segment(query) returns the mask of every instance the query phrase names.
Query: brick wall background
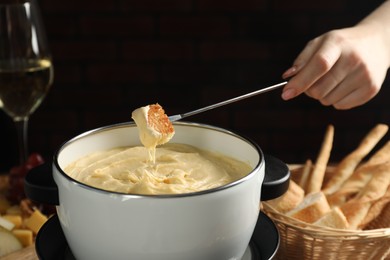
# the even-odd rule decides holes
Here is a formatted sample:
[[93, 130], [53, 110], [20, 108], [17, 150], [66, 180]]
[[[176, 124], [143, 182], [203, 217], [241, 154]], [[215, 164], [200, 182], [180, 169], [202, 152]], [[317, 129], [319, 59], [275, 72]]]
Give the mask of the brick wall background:
[[[345, 0], [294, 1], [280, 0], [115, 0], [107, 1], [85, 0], [71, 0], [63, 1], [39, 0], [54, 60], [55, 80], [51, 90], [44, 102], [31, 117], [29, 131], [30, 151], [42, 153], [48, 161], [53, 153], [64, 141], [84, 131], [110, 124], [130, 120], [131, 111], [139, 106], [159, 102], [169, 114], [182, 113], [249, 92], [279, 82], [282, 74], [291, 64], [308, 40], [329, 30], [353, 25], [383, 1]], [[247, 136], [258, 142], [264, 151], [290, 163], [303, 163], [306, 158], [315, 159], [327, 125], [331, 123], [335, 125], [335, 142], [331, 160], [336, 161], [356, 147], [361, 138], [378, 122], [390, 123], [390, 108], [389, 103], [390, 83], [387, 79], [380, 94], [365, 106], [346, 111], [338, 111], [330, 107], [325, 107], [305, 96], [286, 102], [281, 99], [278, 91], [253, 98], [189, 118], [192, 121], [207, 123], [230, 129]], [[16, 138], [12, 121], [1, 111], [0, 116], [0, 169], [4, 170], [17, 163]]]

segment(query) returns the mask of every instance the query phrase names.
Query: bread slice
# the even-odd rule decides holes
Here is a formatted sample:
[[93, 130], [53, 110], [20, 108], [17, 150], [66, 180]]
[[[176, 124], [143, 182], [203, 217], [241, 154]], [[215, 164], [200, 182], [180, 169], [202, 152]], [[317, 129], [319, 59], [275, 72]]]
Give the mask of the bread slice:
[[313, 224], [318, 226], [334, 228], [339, 229], [346, 229], [350, 226], [345, 216], [339, 207], [334, 207], [334, 208], [316, 221]]
[[153, 104], [151, 105], [145, 106], [137, 109], [132, 112], [132, 117], [138, 127], [140, 140], [144, 147], [148, 149], [149, 157], [149, 161], [155, 163], [156, 155], [156, 146], [164, 144], [170, 141], [173, 136], [175, 132], [172, 123], [169, 119], [164, 110], [159, 104]]
[[346, 217], [349, 224], [349, 228], [351, 229], [358, 230], [359, 225], [363, 220], [367, 214], [371, 206], [371, 202], [367, 201], [361, 201], [354, 199], [352, 199], [340, 206], [340, 208]]
[[313, 223], [319, 219], [331, 210], [325, 195], [321, 191], [319, 192], [311, 193], [305, 196], [302, 202], [294, 209], [286, 213], [286, 215], [305, 222], [309, 223]]
[[304, 197], [304, 190], [297, 184], [292, 180], [290, 180], [289, 187], [287, 191], [281, 196], [275, 199], [267, 201], [267, 205], [268, 204], [274, 209], [281, 213], [285, 213], [293, 209], [299, 205], [302, 201]]
[[171, 138], [174, 132], [174, 129], [172, 123], [169, 119], [164, 110], [159, 104], [151, 104], [153, 105], [149, 105], [148, 116], [148, 123], [149, 127], [153, 128], [163, 136], [164, 142], [163, 140], [164, 143], [168, 142]]
[[161, 145], [168, 142], [173, 136], [175, 132], [172, 123], [169, 119], [164, 110], [159, 104], [154, 104], [143, 107], [137, 109], [132, 112], [132, 117], [139, 129], [139, 133], [140, 139], [142, 143], [146, 148], [150, 148], [154, 149], [157, 145]]

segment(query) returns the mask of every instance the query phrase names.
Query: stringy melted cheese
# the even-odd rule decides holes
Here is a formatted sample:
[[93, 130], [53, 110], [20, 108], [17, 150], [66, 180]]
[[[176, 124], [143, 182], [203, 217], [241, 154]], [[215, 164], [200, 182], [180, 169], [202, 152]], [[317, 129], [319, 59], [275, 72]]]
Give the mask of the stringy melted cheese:
[[150, 105], [138, 108], [132, 112], [132, 117], [136, 124], [138, 128], [140, 141], [148, 150], [149, 154], [149, 160], [155, 164], [155, 159], [156, 147], [163, 144], [168, 143], [174, 135], [174, 130], [172, 125], [168, 118], [163, 109], [160, 105], [156, 104], [154, 105]]

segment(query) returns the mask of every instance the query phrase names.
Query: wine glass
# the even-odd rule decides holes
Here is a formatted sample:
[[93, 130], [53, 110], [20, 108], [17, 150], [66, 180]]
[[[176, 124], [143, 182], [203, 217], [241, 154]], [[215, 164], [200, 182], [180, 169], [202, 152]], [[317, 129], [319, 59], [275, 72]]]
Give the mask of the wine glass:
[[12, 118], [15, 123], [18, 134], [19, 152], [19, 160], [21, 165], [26, 162], [28, 154], [28, 149], [27, 134], [29, 117], [41, 103], [49, 90], [53, 80], [53, 70], [51, 54], [49, 50], [40, 12], [37, 2], [34, 0], [0, 0], [0, 107]]

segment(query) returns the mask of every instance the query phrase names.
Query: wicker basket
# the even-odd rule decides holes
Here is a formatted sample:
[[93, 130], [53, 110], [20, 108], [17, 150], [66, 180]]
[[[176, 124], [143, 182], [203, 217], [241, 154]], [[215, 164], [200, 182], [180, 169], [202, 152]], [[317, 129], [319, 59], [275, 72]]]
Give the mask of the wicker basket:
[[[358, 230], [354, 231], [350, 230], [344, 230], [320, 227], [302, 222], [280, 213], [276, 211], [265, 202], [262, 203], [263, 211], [275, 222], [280, 234], [280, 245], [277, 253], [273, 259], [297, 259], [301, 260], [303, 259], [340, 260], [344, 259], [363, 260], [371, 260], [383, 259], [390, 260], [390, 228], [386, 228], [367, 230]], [[298, 170], [296, 168], [292, 173], [292, 179]], [[388, 206], [386, 210], [390, 210]]]

